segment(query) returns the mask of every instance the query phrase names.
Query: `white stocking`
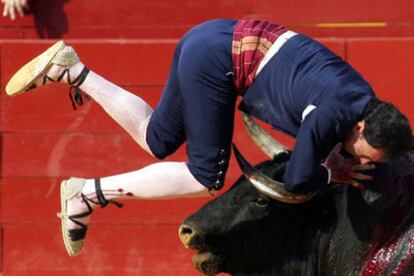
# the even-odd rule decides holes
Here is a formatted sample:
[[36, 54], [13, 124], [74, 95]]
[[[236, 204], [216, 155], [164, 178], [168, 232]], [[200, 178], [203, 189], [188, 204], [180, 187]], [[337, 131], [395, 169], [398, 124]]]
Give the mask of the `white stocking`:
[[[162, 199], [182, 197], [196, 197], [209, 195], [208, 190], [195, 179], [184, 162], [158, 162], [150, 165], [139, 170], [118, 175], [107, 177], [101, 179], [101, 188], [106, 199], [125, 198], [156, 199]], [[95, 184], [93, 179], [87, 180], [82, 192], [90, 199], [96, 199]]]
[[[146, 142], [146, 130], [153, 110], [146, 102], [139, 97], [129, 92], [107, 80], [90, 70], [84, 82], [81, 84], [80, 88], [95, 100], [120, 126], [124, 128], [141, 147], [149, 153], [152, 154]], [[68, 68], [62, 65], [56, 64], [52, 65], [47, 73], [48, 79], [54, 80], [58, 80], [63, 73], [65, 69], [69, 69], [69, 76], [63, 78], [62, 81], [68, 83], [69, 79], [74, 80], [81, 72], [84, 67], [83, 63], [79, 61]], [[66, 53], [70, 53], [75, 50], [67, 45], [62, 51], [62, 57]], [[39, 78], [37, 85], [42, 85], [43, 78]]]
[[[119, 198], [162, 199], [182, 197], [197, 197], [210, 195], [208, 190], [195, 179], [184, 162], [160, 162], [148, 166], [136, 171], [103, 178], [100, 181], [103, 194], [107, 200]], [[95, 73], [90, 71], [80, 88], [97, 102], [120, 126], [124, 128], [143, 149], [152, 154], [146, 142], [146, 130], [153, 111], [147, 103], [139, 97], [119, 87]], [[79, 194], [67, 201], [67, 210], [68, 216], [88, 211], [87, 206]], [[83, 188], [82, 192], [87, 198], [97, 202], [97, 198], [94, 179], [88, 179]], [[48, 72], [49, 79], [55, 80], [62, 74], [65, 66], [53, 65]], [[71, 79], [79, 75], [84, 66], [80, 61], [69, 67]], [[68, 220], [68, 228], [79, 228], [80, 226]], [[89, 221], [90, 216], [77, 219], [86, 225]], [[70, 52], [72, 48], [66, 47], [64, 51]], [[98, 206], [88, 201], [92, 208]], [[67, 78], [63, 80], [64, 82], [68, 82]]]
[[[101, 188], [106, 200], [123, 198], [140, 199], [164, 199], [190, 197], [202, 197], [209, 196], [209, 192], [207, 188], [199, 183], [193, 176], [184, 162], [158, 162], [150, 165], [139, 170], [118, 175], [107, 177], [101, 179]], [[77, 214], [88, 211], [87, 208], [79, 194], [68, 201], [68, 215]], [[97, 202], [97, 198], [94, 179], [88, 179], [83, 188], [82, 193], [88, 198]], [[85, 224], [89, 224], [90, 216], [76, 219]], [[79, 228], [79, 225], [75, 224], [69, 220], [68, 223], [69, 228]], [[100, 205], [89, 202], [90, 206], [94, 209]]]
[[[209, 195], [208, 189], [199, 183], [193, 176], [184, 162], [158, 162], [150, 165], [139, 170], [118, 175], [107, 177], [101, 179], [101, 189], [106, 200], [125, 198], [138, 199], [166, 199], [182, 197], [204, 197]], [[71, 199], [68, 208], [68, 214], [76, 214], [86, 211], [86, 206], [81, 199], [80, 195]], [[87, 179], [82, 192], [88, 199], [98, 203], [96, 192], [94, 179]], [[88, 225], [90, 217], [88, 216], [78, 220]], [[69, 221], [70, 228], [78, 228], [78, 226]], [[95, 208], [100, 205], [90, 203], [91, 207]]]
[[120, 126], [124, 128], [141, 147], [149, 153], [152, 154], [146, 142], [146, 130], [153, 110], [146, 102], [139, 97], [114, 84], [93, 72], [91, 70], [80, 88], [89, 95], [102, 106], [102, 107]]

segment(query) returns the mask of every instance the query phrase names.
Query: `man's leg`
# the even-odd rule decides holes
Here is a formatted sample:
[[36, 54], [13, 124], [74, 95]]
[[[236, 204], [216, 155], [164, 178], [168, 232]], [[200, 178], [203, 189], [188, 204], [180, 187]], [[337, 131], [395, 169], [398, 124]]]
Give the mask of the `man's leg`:
[[[146, 130], [153, 111], [151, 107], [141, 98], [129, 92], [91, 71], [86, 78], [84, 82], [79, 88], [93, 98], [120, 126], [124, 128], [137, 143], [146, 151], [151, 154], [152, 154], [146, 142]], [[80, 63], [74, 66], [81, 67], [84, 65]]]
[[[62, 227], [66, 248], [71, 256], [77, 255], [83, 247], [83, 242], [86, 232], [86, 227], [90, 219], [90, 211], [108, 201], [121, 198], [150, 199], [161, 199], [168, 198], [209, 196], [208, 190], [195, 179], [184, 162], [160, 162], [132, 172], [103, 178], [98, 181], [94, 179], [81, 180], [80, 188], [71, 194], [62, 193], [62, 210], [63, 214]], [[100, 104], [108, 114], [127, 130], [138, 143], [158, 158], [164, 158], [176, 150], [184, 141], [185, 137], [183, 121], [183, 106], [176, 74], [176, 67], [179, 55], [179, 50], [177, 50], [167, 83], [160, 101], [155, 111], [151, 110], [145, 102], [138, 97], [120, 88], [92, 72], [91, 71], [80, 88]], [[79, 63], [70, 68], [76, 75], [82, 70], [83, 65]], [[69, 188], [79, 180], [69, 179], [62, 184], [65, 190], [65, 184]], [[151, 143], [151, 152], [147, 140]], [[70, 235], [71, 232], [81, 234]], [[59, 75], [60, 71], [54, 74]]]
[[[98, 205], [102, 205], [107, 200], [120, 197], [148, 198], [165, 198], [208, 195], [207, 189], [196, 180], [190, 172], [186, 164], [178, 162], [161, 162], [130, 173], [102, 179], [98, 184], [93, 180], [68, 180], [63, 182], [61, 192], [62, 214], [61, 213], [63, 235], [68, 253], [73, 256], [78, 254], [82, 248], [86, 232], [86, 226], [90, 218], [91, 211]], [[162, 158], [172, 153], [184, 142], [185, 136], [183, 121], [182, 99], [180, 98], [175, 68], [179, 54], [177, 50], [169, 79], [160, 102], [155, 112], [140, 98], [115, 85], [94, 73], [90, 71], [80, 87], [103, 107], [106, 112], [113, 118], [145, 149], [157, 157]], [[46, 71], [42, 73], [31, 88], [35, 88], [44, 84], [44, 74], [50, 80], [65, 82], [73, 85], [73, 81], [84, 72], [84, 65], [80, 62], [75, 62], [65, 66], [65, 59], [72, 60], [73, 49], [66, 47], [61, 51], [63, 62], [53, 64]], [[148, 134], [149, 130], [152, 143], [151, 151], [146, 138]], [[152, 121], [151, 128], [148, 128], [150, 119]]]
[[[84, 81], [79, 88], [93, 98], [106, 112], [112, 118], [129, 133], [132, 138], [146, 151], [151, 154], [145, 138], [147, 126], [153, 110], [145, 101], [138, 96], [129, 92], [107, 80], [91, 70]], [[77, 77], [85, 66], [81, 61], [80, 61], [69, 67], [69, 75], [72, 80]], [[57, 79], [66, 67], [58, 65], [52, 65], [47, 75], [52, 79]], [[66, 46], [62, 51], [70, 52], [74, 51], [70, 46]], [[69, 78], [63, 77], [61, 81], [67, 83]]]
[[85, 66], [79, 59], [74, 49], [69, 46], [65, 46], [63, 42], [58, 42], [34, 59], [21, 68], [12, 78], [6, 86], [6, 92], [10, 95], [16, 95], [20, 93], [37, 88], [50, 82], [57, 82], [66, 83], [71, 86], [80, 88], [100, 104], [103, 108], [117, 123], [123, 127], [142, 148], [151, 154], [145, 139], [146, 127], [151, 116], [152, 112], [152, 108], [142, 99], [105, 79], [94, 72], [85, 70]]
[[233, 133], [235, 107], [237, 95], [234, 89], [233, 80], [233, 67], [231, 51], [233, 23], [225, 20], [210, 21], [191, 36], [182, 47], [182, 51], [177, 70], [184, 109], [183, 117], [185, 128], [188, 160], [187, 164], [191, 172], [198, 181], [211, 189], [218, 190], [223, 186], [231, 151], [231, 144]]
[[159, 162], [135, 171], [100, 179], [98, 183], [100, 189], [97, 189], [97, 179], [91, 179], [86, 180], [80, 179], [70, 179], [61, 184], [64, 185], [73, 186], [76, 182], [80, 180], [80, 190], [67, 197], [61, 194], [62, 200], [62, 231], [63, 237], [67, 251], [70, 256], [75, 256], [81, 252], [86, 234], [86, 227], [89, 222], [92, 210], [100, 206], [105, 207], [97, 191], [101, 190], [103, 199], [109, 203], [114, 199], [130, 198], [131, 199], [165, 199], [185, 197], [204, 197], [209, 195], [208, 190], [195, 179], [184, 162]]

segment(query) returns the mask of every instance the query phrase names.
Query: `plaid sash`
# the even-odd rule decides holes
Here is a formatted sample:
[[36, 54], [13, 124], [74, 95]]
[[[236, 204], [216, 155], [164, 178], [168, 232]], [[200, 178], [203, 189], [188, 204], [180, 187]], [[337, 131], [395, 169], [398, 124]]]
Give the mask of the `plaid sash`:
[[233, 34], [232, 51], [232, 55], [234, 79], [234, 85], [238, 95], [243, 95], [247, 89], [253, 82], [259, 65], [266, 53], [279, 36], [289, 30], [284, 27], [284, 26], [265, 21], [255, 20], [239, 20], [236, 25]]

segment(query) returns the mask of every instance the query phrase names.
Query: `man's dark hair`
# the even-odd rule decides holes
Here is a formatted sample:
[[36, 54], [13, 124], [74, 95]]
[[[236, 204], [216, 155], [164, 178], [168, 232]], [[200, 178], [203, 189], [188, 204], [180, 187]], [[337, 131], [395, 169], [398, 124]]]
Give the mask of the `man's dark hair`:
[[411, 147], [412, 139], [412, 131], [407, 117], [403, 114], [392, 104], [378, 99], [379, 98], [373, 97], [368, 103], [364, 110], [361, 118], [365, 123], [365, 128], [363, 134], [369, 144], [376, 148], [383, 148], [385, 151], [385, 155], [386, 159], [395, 159], [407, 151]]

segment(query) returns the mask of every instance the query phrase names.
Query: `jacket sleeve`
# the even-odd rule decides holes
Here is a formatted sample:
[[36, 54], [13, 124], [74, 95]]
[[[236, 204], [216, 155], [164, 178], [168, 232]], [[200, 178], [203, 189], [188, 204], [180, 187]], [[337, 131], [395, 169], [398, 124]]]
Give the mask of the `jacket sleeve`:
[[317, 108], [307, 115], [300, 128], [296, 138], [296, 142], [291, 157], [284, 175], [284, 181], [288, 191], [296, 193], [306, 193], [315, 192], [327, 186], [329, 177], [329, 173], [327, 168], [321, 165], [335, 145], [339, 142], [338, 125], [334, 119], [327, 116], [326, 112], [324, 113], [321, 108]]

